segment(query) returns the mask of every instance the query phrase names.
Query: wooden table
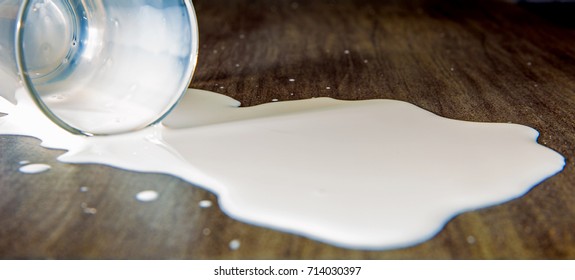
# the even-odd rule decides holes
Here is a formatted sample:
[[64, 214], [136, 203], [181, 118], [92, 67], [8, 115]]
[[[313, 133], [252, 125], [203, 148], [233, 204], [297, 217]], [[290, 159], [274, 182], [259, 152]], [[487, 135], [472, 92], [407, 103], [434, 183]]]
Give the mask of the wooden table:
[[[288, 234], [249, 225], [230, 219], [216, 207], [198, 208], [198, 201], [217, 197], [177, 178], [164, 175], [135, 173], [98, 165], [75, 165], [61, 163], [54, 159], [63, 151], [41, 149], [38, 139], [0, 135], [0, 258], [12, 259], [369, 259], [575, 259], [575, 172], [573, 163], [575, 142], [575, 28], [566, 21], [557, 23], [544, 18], [529, 9], [505, 2], [432, 0], [412, 1], [335, 1], [195, 0], [200, 28], [200, 57], [191, 87], [223, 93], [239, 100], [246, 106], [269, 102], [273, 99], [289, 100], [326, 96], [347, 100], [385, 98], [408, 101], [445, 117], [482, 122], [511, 122], [530, 126], [542, 132], [539, 141], [566, 156], [567, 164], [563, 172], [543, 182], [523, 197], [502, 205], [462, 214], [455, 218], [432, 240], [407, 249], [384, 251], [362, 251], [342, 249]], [[21, 160], [49, 163], [53, 170], [35, 176], [17, 172]], [[158, 201], [146, 204], [137, 202], [133, 195], [145, 189], [155, 189], [161, 194]], [[233, 238], [241, 241], [240, 249], [231, 251], [227, 245]], [[98, 210], [96, 214], [83, 213], [82, 203]], [[89, 191], [81, 193], [80, 186], [89, 186]]]

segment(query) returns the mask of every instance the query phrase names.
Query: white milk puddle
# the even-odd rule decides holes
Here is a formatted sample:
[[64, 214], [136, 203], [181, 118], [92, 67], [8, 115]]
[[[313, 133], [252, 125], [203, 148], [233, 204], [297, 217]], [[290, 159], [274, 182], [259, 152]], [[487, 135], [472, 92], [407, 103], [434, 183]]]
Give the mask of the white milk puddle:
[[3, 99], [0, 103], [0, 111], [9, 114], [0, 119], [0, 133], [33, 136], [43, 140], [42, 146], [69, 150], [58, 159], [73, 163], [101, 163], [135, 171], [168, 173], [180, 177], [217, 194], [221, 208], [232, 217], [245, 222], [301, 235], [338, 246], [362, 249], [385, 249], [410, 246], [431, 238], [454, 216], [462, 212], [501, 203], [523, 195], [542, 180], [562, 170], [565, 161], [561, 155], [536, 143], [537, 131], [522, 125], [466, 122], [443, 118], [408, 103], [390, 100], [342, 101], [325, 98], [273, 103], [238, 109], [239, 103], [233, 99], [211, 92], [191, 90], [184, 100], [161, 125], [125, 135], [90, 138], [72, 135], [54, 125], [41, 114], [23, 92], [18, 93], [19, 104], [15, 106]]

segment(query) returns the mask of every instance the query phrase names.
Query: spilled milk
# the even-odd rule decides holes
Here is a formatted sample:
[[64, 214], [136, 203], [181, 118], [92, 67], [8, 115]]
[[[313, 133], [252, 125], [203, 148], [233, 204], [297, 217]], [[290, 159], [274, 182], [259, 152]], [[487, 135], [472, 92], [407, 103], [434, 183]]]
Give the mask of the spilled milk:
[[204, 208], [210, 208], [212, 206], [212, 202], [209, 200], [203, 200], [198, 203], [199, 207]]
[[241, 242], [239, 240], [235, 239], [229, 242], [229, 248], [230, 250], [234, 250], [234, 251], [239, 249], [241, 245]]
[[390, 100], [342, 101], [326, 98], [270, 103], [252, 107], [239, 107], [239, 102], [223, 95], [191, 89], [175, 110], [159, 125], [128, 134], [97, 137], [88, 137], [72, 135], [53, 124], [40, 113], [23, 90], [17, 93], [17, 106], [0, 99], [0, 111], [8, 114], [0, 119], [0, 134], [28, 135], [41, 139], [43, 146], [68, 150], [58, 160], [73, 163], [100, 163], [130, 170], [172, 174], [215, 193], [222, 210], [233, 218], [253, 224], [300, 235], [341, 247], [374, 250], [411, 246], [432, 238], [453, 216], [462, 212], [501, 203], [523, 195], [542, 180], [562, 170], [565, 161], [561, 155], [537, 143], [538, 132], [531, 128], [515, 124], [466, 122], [441, 117], [408, 103]]
[[51, 169], [51, 166], [46, 164], [39, 163], [33, 164], [27, 164], [29, 163], [22, 165], [19, 169], [19, 170], [21, 173], [32, 174], [36, 174], [45, 172]]
[[154, 201], [158, 199], [159, 195], [156, 191], [150, 190], [145, 190], [147, 191], [143, 191], [136, 194], [135, 198], [139, 201], [143, 202], [147, 202]]

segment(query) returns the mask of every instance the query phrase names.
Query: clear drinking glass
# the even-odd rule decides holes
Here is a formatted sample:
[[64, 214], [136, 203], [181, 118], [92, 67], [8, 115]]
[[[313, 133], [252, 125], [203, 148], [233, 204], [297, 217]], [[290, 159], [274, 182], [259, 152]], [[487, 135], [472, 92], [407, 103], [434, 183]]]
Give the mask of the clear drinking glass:
[[191, 1], [178, 0], [0, 0], [0, 95], [13, 100], [14, 91], [22, 86], [31, 93], [36, 103], [51, 120], [71, 132], [92, 135], [114, 134], [140, 129], [160, 121], [171, 110], [186, 91], [196, 65], [198, 48], [198, 33], [195, 13]]

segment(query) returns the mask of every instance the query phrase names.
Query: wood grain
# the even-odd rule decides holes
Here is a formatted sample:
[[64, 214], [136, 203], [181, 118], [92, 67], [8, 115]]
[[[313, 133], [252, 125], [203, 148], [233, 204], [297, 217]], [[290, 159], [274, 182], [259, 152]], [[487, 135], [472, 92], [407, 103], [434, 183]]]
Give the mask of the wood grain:
[[[543, 182], [523, 197], [501, 205], [462, 214], [456, 217], [433, 239], [411, 248], [387, 251], [361, 251], [338, 248], [301, 237], [244, 224], [229, 218], [216, 207], [198, 208], [199, 201], [216, 197], [177, 178], [164, 175], [135, 173], [98, 165], [75, 165], [60, 163], [55, 158], [63, 152], [41, 148], [37, 139], [0, 135], [0, 258], [11, 259], [380, 259], [575, 259], [575, 172], [573, 164], [575, 140], [575, 30], [572, 25], [549, 21], [529, 9], [505, 2], [438, 0], [404, 1], [349, 0], [335, 1], [195, 0], [200, 28], [200, 57], [191, 87], [223, 93], [239, 100], [246, 106], [269, 102], [273, 99], [288, 100], [325, 96], [348, 100], [386, 98], [408, 101], [444, 117], [481, 122], [511, 122], [530, 126], [541, 132], [539, 141], [566, 156], [567, 164], [563, 172]], [[20, 160], [48, 163], [54, 167], [48, 172], [31, 176], [17, 172]], [[133, 196], [146, 188], [160, 192], [159, 200], [149, 204], [138, 203]], [[227, 245], [233, 238], [241, 241], [240, 250], [230, 250]], [[82, 205], [98, 209], [96, 214], [84, 213]], [[89, 186], [89, 192], [80, 192], [80, 186]]]

